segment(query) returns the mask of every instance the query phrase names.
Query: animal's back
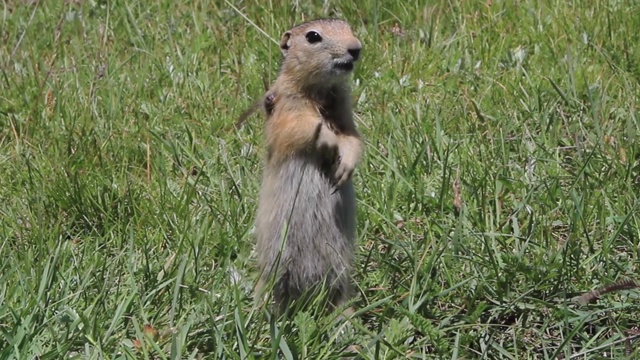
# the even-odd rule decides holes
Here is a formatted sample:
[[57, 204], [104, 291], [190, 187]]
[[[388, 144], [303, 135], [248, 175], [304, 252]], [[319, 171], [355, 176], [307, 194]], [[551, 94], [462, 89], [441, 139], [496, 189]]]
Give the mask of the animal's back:
[[296, 156], [276, 167], [268, 170], [264, 175], [269, 181], [263, 182], [269, 185], [262, 188], [256, 227], [257, 239], [257, 251], [261, 265], [265, 264], [260, 287], [264, 286], [271, 272], [275, 271], [274, 295], [277, 304], [286, 304], [300, 297], [306, 289], [317, 289], [320, 283], [326, 282], [329, 290], [329, 301], [335, 305], [339, 305], [349, 297], [351, 290], [349, 275], [354, 248], [355, 228], [355, 194], [351, 179], [336, 192], [331, 195], [332, 185], [323, 166], [306, 156]]

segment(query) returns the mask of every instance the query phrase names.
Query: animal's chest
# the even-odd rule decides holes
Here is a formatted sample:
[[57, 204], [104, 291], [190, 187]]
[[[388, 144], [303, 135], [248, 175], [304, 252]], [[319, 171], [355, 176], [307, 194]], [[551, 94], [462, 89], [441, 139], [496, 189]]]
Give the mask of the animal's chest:
[[345, 122], [344, 115], [339, 111], [338, 104], [334, 103], [330, 103], [326, 105], [318, 108], [318, 113], [322, 120], [324, 125], [325, 125], [332, 131], [337, 134], [343, 132], [343, 125]]

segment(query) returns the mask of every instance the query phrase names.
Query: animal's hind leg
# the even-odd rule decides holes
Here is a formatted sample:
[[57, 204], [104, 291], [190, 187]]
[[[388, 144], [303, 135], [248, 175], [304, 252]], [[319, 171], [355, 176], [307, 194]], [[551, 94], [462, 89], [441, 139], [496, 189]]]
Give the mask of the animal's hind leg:
[[337, 286], [332, 289], [331, 293], [330, 302], [332, 310], [342, 310], [342, 317], [347, 318], [351, 317], [355, 310], [351, 306], [345, 309], [341, 309], [353, 298], [352, 292], [353, 294], [352, 286], [350, 280], [350, 278], [345, 276], [344, 278], [340, 279], [340, 284], [336, 284]]

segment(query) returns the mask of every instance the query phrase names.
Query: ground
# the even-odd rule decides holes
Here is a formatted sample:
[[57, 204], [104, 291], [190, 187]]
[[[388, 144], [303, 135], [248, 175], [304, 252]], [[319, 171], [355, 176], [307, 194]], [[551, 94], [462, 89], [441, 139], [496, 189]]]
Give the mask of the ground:
[[[429, 358], [566, 359], [638, 358], [639, 291], [614, 291], [588, 303], [574, 301], [574, 297], [603, 286], [637, 279], [640, 251], [639, 188], [640, 4], [630, 1], [496, 1], [336, 2], [205, 0], [182, 1], [82, 0], [70, 1], [4, 0], [0, 10], [0, 359], [127, 359], [230, 358], [336, 359], [357, 343], [363, 359]], [[264, 154], [262, 116], [252, 116], [238, 129], [234, 123], [276, 77], [280, 56], [277, 43], [282, 32], [297, 23], [319, 17], [347, 19], [365, 47], [352, 79], [357, 122], [366, 142], [365, 156], [354, 177], [358, 198], [358, 244], [354, 280], [357, 285], [356, 318], [346, 323], [311, 308], [291, 320], [271, 318], [251, 300], [257, 272], [254, 262], [252, 228]]]

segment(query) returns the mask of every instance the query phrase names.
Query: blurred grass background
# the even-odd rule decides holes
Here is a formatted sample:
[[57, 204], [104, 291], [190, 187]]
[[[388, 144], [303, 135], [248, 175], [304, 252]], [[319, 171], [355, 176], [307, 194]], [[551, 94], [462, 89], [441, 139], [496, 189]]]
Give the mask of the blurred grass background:
[[[636, 358], [640, 353], [632, 339], [639, 336], [638, 291], [608, 294], [590, 305], [576, 305], [570, 298], [600, 286], [637, 277], [639, 250], [638, 190], [640, 186], [638, 99], [640, 74], [640, 5], [635, 1], [464, 0], [403, 2], [366, 0], [356, 3], [329, 1], [258, 1], [4, 0], [0, 10], [0, 359], [93, 359], [266, 358], [335, 359], [345, 354], [345, 346], [359, 344], [362, 359], [430, 358], [551, 359]], [[293, 24], [323, 16], [347, 19], [365, 47], [353, 78], [357, 122], [366, 140], [366, 156], [355, 176], [358, 198], [358, 247], [355, 274], [361, 316], [345, 325], [311, 310], [288, 320], [276, 320], [252, 306], [251, 291], [256, 279], [251, 232], [264, 153], [261, 118], [255, 115], [238, 131], [232, 124], [277, 76], [280, 55], [275, 41]]]

